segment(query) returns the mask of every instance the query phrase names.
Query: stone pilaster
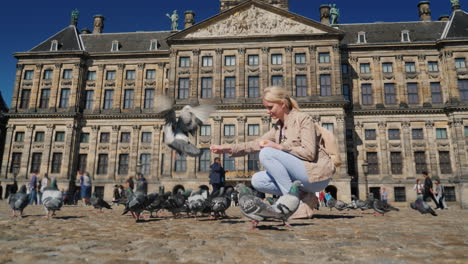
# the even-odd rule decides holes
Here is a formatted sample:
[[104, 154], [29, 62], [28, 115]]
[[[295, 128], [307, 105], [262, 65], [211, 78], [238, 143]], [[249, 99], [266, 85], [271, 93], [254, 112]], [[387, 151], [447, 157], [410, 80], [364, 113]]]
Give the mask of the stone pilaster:
[[246, 78], [245, 74], [246, 70], [246, 61], [245, 48], [238, 48], [238, 68], [237, 72], [238, 72], [237, 76], [238, 80], [236, 80], [236, 97], [239, 98], [245, 98], [246, 96]]
[[214, 73], [212, 85], [212, 98], [221, 98], [222, 96], [222, 86], [223, 88], [222, 79], [222, 70], [224, 65], [223, 60], [223, 49], [216, 49], [215, 51], [214, 64]]
[[160, 163], [159, 159], [160, 145], [160, 141], [161, 131], [163, 127], [163, 125], [159, 124], [153, 126], [152, 150], [151, 157], [151, 175], [148, 180], [157, 181], [158, 181], [160, 176]]
[[[222, 144], [222, 135], [224, 135], [223, 130], [222, 123], [223, 125], [223, 117], [221, 116], [216, 116], [212, 118], [214, 122], [213, 121], [212, 134], [212, 144]], [[214, 155], [212, 155], [213, 160], [214, 162]]]
[[[20, 105], [21, 95], [21, 91], [22, 77], [24, 66], [23, 64], [17, 64], [16, 67], [16, 73], [15, 77], [14, 90], [12, 96], [11, 107], [10, 109], [17, 111]], [[28, 103], [31, 104], [31, 101]], [[4, 164], [6, 163], [1, 163]]]
[[131, 128], [133, 128], [131, 142], [131, 149], [129, 161], [129, 175], [134, 175], [136, 171], [136, 166], [139, 160], [140, 151], [139, 150], [140, 138], [141, 126], [139, 125], [135, 125]]
[[381, 169], [380, 174], [385, 177], [389, 175], [388, 152], [388, 145], [387, 147], [388, 141], [388, 137], [386, 131], [387, 127], [386, 122], [379, 122], [378, 125], [378, 131], [379, 129], [378, 135], [380, 148], [379, 159], [380, 167]]
[[316, 47], [314, 46], [309, 46], [309, 76], [308, 80], [309, 84], [309, 88], [308, 94], [312, 96], [320, 94], [317, 91], [317, 64], [316, 51]]
[[335, 115], [336, 121], [336, 125], [334, 130], [334, 134], [337, 139], [337, 142], [342, 163], [340, 167], [336, 170], [335, 176], [338, 178], [349, 178], [347, 172], [347, 156], [346, 141], [345, 134], [346, 136], [346, 131], [344, 119], [345, 119], [343, 114], [337, 114], [339, 115]]
[[295, 95], [295, 93], [294, 89], [295, 85], [293, 81], [294, 76], [293, 75], [293, 66], [294, 68], [293, 60], [292, 56], [294, 56], [293, 51], [293, 47], [289, 46], [285, 48], [284, 58], [285, 57], [283, 68], [284, 73], [283, 78], [283, 87], [290, 92], [291, 95]]
[[396, 57], [394, 71], [396, 91], [398, 91], [397, 95], [398, 97], [397, 101], [401, 103], [406, 103], [408, 102], [407, 93], [406, 82], [405, 71], [405, 67], [402, 55], [397, 55]]
[[[65, 150], [62, 156], [62, 161], [60, 173], [60, 179], [70, 179], [76, 175], [76, 171], [77, 159], [76, 157], [79, 150], [76, 149], [77, 136], [81, 135], [76, 131], [78, 130], [77, 126], [71, 123], [72, 124], [67, 124], [65, 132], [65, 144], [63, 149]], [[90, 159], [88, 156], [88, 162]]]
[[43, 156], [41, 162], [41, 168], [46, 168], [46, 170], [42, 172], [44, 173], [46, 172], [50, 173], [51, 171], [51, 165], [53, 152], [52, 149], [54, 142], [54, 131], [55, 125], [51, 124], [47, 124], [44, 139], [44, 147]]
[[125, 64], [118, 64], [117, 67], [115, 83], [114, 90], [113, 104], [112, 109], [123, 109], [124, 86], [125, 70]]
[[464, 135], [464, 131], [463, 122], [461, 119], [453, 118], [451, 122], [449, 122], [450, 131], [451, 147], [452, 145], [451, 152], [451, 157], [454, 157], [454, 160], [451, 159], [451, 164], [454, 174], [462, 178], [467, 179], [468, 177], [468, 164], [467, 157], [465, 149], [466, 149], [466, 144]]
[[418, 73], [420, 82], [419, 85], [420, 92], [422, 101], [422, 103], [431, 103], [432, 101], [431, 91], [430, 84], [430, 79], [428, 75], [428, 72], [427, 63], [424, 55], [420, 54], [418, 57], [418, 65], [417, 69], [420, 71]]
[[436, 136], [434, 130], [434, 122], [428, 120], [425, 124], [427, 136], [428, 136], [428, 142], [427, 140], [428, 145], [427, 150], [426, 157], [429, 157], [429, 159], [426, 159], [427, 168], [429, 172], [433, 177], [438, 175], [437, 151]]
[[402, 134], [403, 148], [403, 152], [402, 154], [404, 167], [403, 168], [403, 173], [407, 176], [412, 177], [415, 171], [415, 164], [412, 151], [411, 132], [411, 123], [405, 120], [402, 124]]
[[[260, 61], [259, 64], [260, 62], [259, 85], [260, 95], [263, 93], [261, 92], [264, 88], [268, 87], [269, 81], [271, 77], [271, 74], [269, 70], [269, 65], [271, 65], [271, 61], [269, 52], [269, 48], [265, 47], [262, 47], [261, 50], [262, 51], [260, 57], [259, 56]], [[246, 90], [245, 97], [248, 97], [248, 80], [246, 81], [247, 85]]]
[[341, 62], [341, 54], [339, 46], [339, 44], [334, 44], [333, 47], [333, 51], [331, 54], [331, 63], [332, 71], [331, 69], [332, 77], [332, 88], [333, 90], [332, 95], [342, 95], [342, 83]]
[[104, 85], [105, 75], [106, 74], [105, 65], [100, 64], [102, 65], [98, 65], [98, 69], [96, 73], [96, 89], [94, 89], [94, 98], [93, 111], [97, 111], [102, 108], [103, 104], [103, 98], [105, 89]]
[[364, 133], [363, 124], [360, 122], [356, 122], [354, 126], [355, 127], [356, 139], [360, 140], [360, 142], [355, 142], [355, 143], [357, 150], [357, 156], [356, 165], [357, 165], [356, 169], [358, 177], [358, 182], [360, 187], [359, 190], [359, 197], [366, 197], [366, 192], [365, 187], [361, 188], [361, 186], [365, 184], [365, 178], [366, 176], [363, 171], [362, 166], [362, 165], [366, 159], [366, 151], [364, 145]]
[[33, 109], [38, 109], [39, 107], [40, 93], [40, 83], [42, 71], [43, 64], [36, 64], [36, 66], [33, 79], [33, 84], [31, 90], [30, 105], [31, 105], [35, 108]]
[[358, 58], [354, 56], [350, 56], [349, 61], [350, 68], [349, 73], [349, 75], [352, 80], [352, 84], [350, 88], [352, 96], [352, 101], [355, 103], [360, 103], [361, 101], [360, 91], [358, 75], [356, 71], [358, 71], [359, 66], [358, 63]]
[[270, 130], [271, 126], [270, 123], [271, 125], [271, 116], [267, 115], [269, 116], [263, 116], [261, 117], [262, 123], [262, 131], [261, 133], [262, 135], [266, 133]]
[[385, 96], [383, 85], [382, 79], [382, 72], [381, 68], [380, 57], [379, 56], [375, 56], [373, 57], [372, 68], [372, 72], [373, 76], [376, 81], [372, 82], [373, 87], [372, 87], [374, 95], [375, 96], [373, 96], [375, 100], [374, 104], [384, 104], [385, 102], [384, 96]]
[[[2, 165], [0, 173], [0, 178], [11, 178], [12, 176], [13, 175], [9, 176], [10, 167], [11, 165], [12, 153], [13, 153], [12, 149], [12, 145], [15, 127], [14, 125], [10, 124], [8, 124], [6, 128], [7, 128], [6, 133], [6, 137], [4, 151], [2, 159]], [[22, 159], [26, 158], [23, 153], [22, 158]]]
[[95, 177], [97, 165], [98, 154], [97, 149], [99, 142], [99, 134], [100, 126], [96, 125], [92, 125], [91, 127], [92, 131], [90, 134], [89, 145], [89, 149], [87, 161], [87, 169], [91, 176], [91, 177], [95, 178]]
[[[237, 124], [238, 138], [237, 143], [246, 142], [246, 132], [245, 134], [246, 126], [246, 122], [247, 118], [244, 116], [239, 116], [237, 119]], [[245, 172], [247, 169], [247, 158], [248, 157], [244, 156], [243, 157], [239, 157], [235, 159], [236, 164], [235, 165], [236, 170], [239, 171]]]
[[[156, 84], [155, 97], [156, 97], [160, 94], [164, 94], [166, 89], [169, 90], [169, 76], [165, 76], [165, 70], [166, 64], [164, 63], [157, 63], [158, 66], [156, 72]], [[143, 93], [143, 97], [144, 95], [144, 91], [142, 91]], [[142, 106], [143, 108], [143, 104], [142, 102]]]
[[61, 71], [62, 67], [62, 63], [56, 63], [54, 66], [52, 84], [50, 94], [49, 107], [52, 108], [57, 108], [59, 107], [60, 99], [60, 86], [61, 88], [60, 82], [62, 75]]
[[27, 178], [30, 170], [30, 162], [32, 155], [32, 148], [33, 134], [35, 126], [31, 124], [27, 125], [27, 129], [25, 133], [24, 140], [24, 145], [21, 163], [21, 166], [19, 172], [20, 177], [23, 176], [21, 177]]
[[[199, 68], [200, 62], [200, 50], [195, 48], [192, 52], [193, 56], [192, 57], [192, 61], [191, 66], [192, 70], [190, 76], [190, 81], [189, 98], [192, 100], [198, 100], [198, 90], [199, 76], [200, 66]], [[178, 83], [177, 86], [178, 88]]]
[[134, 89], [134, 97], [133, 108], [139, 111], [143, 108], [144, 93], [143, 84], [145, 78], [144, 74], [145, 70], [145, 64], [140, 62], [137, 66], [135, 80], [134, 79], [135, 84]]
[[118, 154], [119, 138], [119, 134], [120, 126], [118, 125], [113, 125], [112, 127], [112, 131], [110, 135], [110, 147], [108, 155], [109, 155], [108, 172], [107, 176], [108, 176], [107, 180], [116, 180], [116, 176], [117, 172], [116, 170], [118, 157], [117, 152]]
[[[168, 80], [169, 80], [169, 84], [167, 96], [177, 98], [177, 89], [178, 85], [177, 74], [178, 60], [177, 51], [173, 49], [170, 49], [170, 61], [169, 76], [167, 76]], [[193, 58], [191, 61], [191, 65], [193, 68]]]

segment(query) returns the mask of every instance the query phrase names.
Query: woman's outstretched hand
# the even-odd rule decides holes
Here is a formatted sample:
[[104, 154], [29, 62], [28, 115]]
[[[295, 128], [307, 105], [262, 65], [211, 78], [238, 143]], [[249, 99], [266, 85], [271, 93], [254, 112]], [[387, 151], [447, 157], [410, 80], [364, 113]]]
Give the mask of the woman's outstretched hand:
[[210, 148], [211, 152], [215, 153], [216, 154], [231, 153], [231, 147], [222, 145], [211, 145]]
[[273, 148], [280, 150], [283, 150], [283, 146], [272, 141], [268, 140], [261, 140], [259, 143], [260, 148], [270, 147]]

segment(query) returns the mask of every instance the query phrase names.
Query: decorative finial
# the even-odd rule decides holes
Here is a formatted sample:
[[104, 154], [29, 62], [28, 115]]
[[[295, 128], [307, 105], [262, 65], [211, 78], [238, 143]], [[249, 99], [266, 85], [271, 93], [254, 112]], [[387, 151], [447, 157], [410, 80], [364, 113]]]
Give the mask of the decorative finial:
[[76, 8], [72, 10], [71, 15], [71, 21], [70, 25], [78, 26], [77, 25], [79, 16], [79, 12]]

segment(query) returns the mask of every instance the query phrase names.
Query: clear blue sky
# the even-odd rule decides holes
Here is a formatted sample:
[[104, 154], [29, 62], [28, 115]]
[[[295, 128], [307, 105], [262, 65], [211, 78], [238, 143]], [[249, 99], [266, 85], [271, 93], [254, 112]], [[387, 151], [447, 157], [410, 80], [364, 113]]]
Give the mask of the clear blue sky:
[[[114, 0], [88, 0], [72, 1], [54, 0], [40, 1], [26, 0], [16, 1], [3, 1], [0, 11], [1, 38], [0, 45], [0, 90], [7, 104], [10, 105], [14, 85], [16, 62], [13, 53], [29, 50], [70, 24], [70, 12], [76, 7], [80, 12], [78, 29], [85, 27], [92, 29], [93, 16], [97, 14], [105, 15], [105, 25], [104, 32], [110, 33], [121, 32], [170, 30], [170, 20], [164, 15], [176, 9], [181, 16], [179, 20], [179, 29], [183, 27], [183, 11], [192, 10], [196, 13], [195, 19], [197, 23], [219, 13], [219, 0], [184, 0], [162, 1], [134, 0], [130, 1]], [[319, 20], [319, 8], [321, 4], [336, 3], [341, 12], [340, 23], [364, 23], [380, 21], [390, 22], [419, 20], [417, 5], [420, 0], [394, 0], [390, 1], [376, 0], [336, 0], [332, 1], [298, 0], [289, 0], [290, 11], [314, 20]], [[437, 20], [441, 14], [451, 14], [451, 7], [450, 0], [431, 0], [432, 19]], [[467, 11], [468, 1], [460, 0], [461, 8]]]

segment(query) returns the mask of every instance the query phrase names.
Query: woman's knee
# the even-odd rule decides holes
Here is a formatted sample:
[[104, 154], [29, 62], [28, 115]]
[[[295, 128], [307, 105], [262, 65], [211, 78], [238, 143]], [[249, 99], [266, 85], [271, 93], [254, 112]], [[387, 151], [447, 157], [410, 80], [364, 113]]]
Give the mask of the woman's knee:
[[263, 161], [269, 160], [273, 159], [278, 150], [270, 147], [266, 147], [266, 148], [261, 149], [259, 155], [259, 159], [262, 164], [263, 164]]

